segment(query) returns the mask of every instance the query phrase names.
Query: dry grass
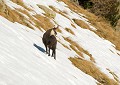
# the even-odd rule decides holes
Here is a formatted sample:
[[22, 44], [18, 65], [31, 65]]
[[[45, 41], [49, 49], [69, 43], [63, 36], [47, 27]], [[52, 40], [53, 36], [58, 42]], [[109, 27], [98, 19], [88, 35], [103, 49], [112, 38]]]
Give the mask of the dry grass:
[[37, 5], [38, 7], [42, 9], [45, 13], [44, 15], [50, 18], [53, 18], [54, 19], [56, 15], [56, 13], [52, 10], [48, 8], [45, 6], [41, 5]]
[[70, 25], [75, 28], [77, 27], [73, 24]]
[[15, 3], [16, 3], [16, 4], [21, 6], [25, 8], [26, 10], [31, 11], [33, 10], [29, 8], [23, 3], [23, 0], [10, 0]]
[[74, 22], [79, 26], [85, 29], [90, 29], [89, 25], [84, 22], [84, 21], [76, 19], [73, 19]]
[[[23, 14], [28, 15], [27, 11], [18, 9], [14, 10], [9, 7], [8, 6], [4, 4], [5, 10], [6, 11], [2, 11], [1, 10], [0, 15], [4, 17], [10, 21], [13, 22], [17, 22], [26, 26], [32, 29], [34, 29], [29, 23], [31, 22], [25, 17], [21, 14], [22, 13], [25, 13]], [[20, 13], [18, 12], [22, 12]]]
[[96, 22], [92, 24], [94, 24], [94, 25], [97, 29], [97, 31], [94, 31], [95, 33], [101, 37], [102, 37], [108, 40], [113, 43], [116, 47], [116, 49], [120, 50], [120, 40], [119, 35], [120, 37], [120, 32], [117, 32], [114, 30], [112, 28], [109, 24], [101, 22]]
[[89, 52], [85, 50], [81, 47], [74, 41], [68, 38], [63, 38], [71, 44], [70, 46], [79, 56], [84, 57], [82, 53], [84, 53], [89, 56], [91, 61], [94, 62], [95, 62], [94, 58], [92, 56]]
[[84, 58], [84, 57], [81, 51], [77, 49], [77, 47], [73, 45], [71, 45], [69, 46], [73, 49], [71, 50], [74, 50], [79, 56]]
[[21, 8], [17, 8], [15, 9], [29, 17], [31, 16], [28, 12], [27, 10], [19, 9]]
[[0, 3], [0, 12], [4, 12], [6, 8], [6, 7], [3, 1], [1, 0]]
[[[31, 24], [40, 29], [42, 28], [46, 30], [53, 27], [54, 26], [51, 22], [49, 18], [39, 15], [37, 15], [31, 16], [28, 12], [27, 10], [18, 9], [14, 10], [7, 6], [6, 7], [6, 11], [4, 12], [0, 12], [0, 15], [4, 17], [10, 21], [13, 22], [17, 22], [28, 27], [32, 29], [35, 29], [29, 24]], [[21, 14], [22, 13], [28, 17], [28, 19]]]
[[74, 35], [75, 35], [73, 31], [71, 29], [67, 28], [65, 28], [66, 31]]
[[[17, 9], [16, 10], [24, 14], [28, 17], [30, 18], [26, 20], [28, 21], [28, 22], [41, 30], [42, 32], [41, 27], [39, 23], [39, 20], [36, 20], [33, 15], [32, 17], [28, 12], [27, 10]], [[29, 26], [28, 26], [28, 27], [32, 28]], [[35, 24], [33, 24], [33, 23], [34, 23]], [[24, 24], [23, 23], [23, 25], [24, 25]], [[33, 27], [33, 29], [34, 29], [34, 28]]]
[[32, 24], [31, 22], [33, 22], [36, 24], [34, 26], [40, 29], [40, 31], [42, 27], [45, 31], [46, 30], [53, 27], [54, 25], [51, 23], [49, 18], [39, 15], [37, 15], [31, 16], [26, 10], [18, 9], [17, 10], [21, 12], [27, 16], [29, 17], [29, 21], [31, 21], [30, 23]]
[[118, 78], [118, 76], [113, 72], [109, 70], [111, 69], [107, 69], [109, 72], [110, 73], [113, 75], [114, 79], [118, 82], [120, 82]]
[[[51, 20], [46, 17], [40, 15], [36, 15], [32, 16], [28, 13], [29, 9], [25, 8], [24, 3], [23, 4], [22, 0], [12, 0], [13, 2], [18, 4], [22, 6], [26, 9], [28, 10], [26, 10], [18, 9], [14, 10], [9, 7], [6, 5], [5, 4], [6, 9], [5, 7], [6, 10], [1, 12], [0, 10], [0, 15], [4, 17], [10, 21], [13, 22], [17, 22], [28, 27], [32, 29], [35, 29], [31, 26], [33, 25], [38, 28], [41, 29], [42, 28], [46, 30], [53, 27], [54, 25], [49, 21]], [[27, 18], [24, 16], [25, 14], [27, 17], [29, 18]], [[24, 14], [23, 16], [21, 13], [23, 13]]]
[[69, 59], [72, 63], [74, 65], [79, 69], [85, 73], [91, 76], [96, 79], [99, 83], [98, 85], [100, 85], [100, 83], [104, 85], [117, 85], [119, 84], [115, 81], [111, 79], [106, 75], [99, 70], [92, 62], [78, 58], [69, 58]]
[[39, 25], [45, 30], [47, 30], [53, 27], [54, 27], [53, 23], [51, 22], [49, 18], [39, 15], [34, 15], [34, 17], [38, 20], [37, 24], [39, 27]]
[[17, 22], [22, 23], [23, 20], [25, 19], [24, 16], [23, 16], [16, 11], [11, 9], [12, 8], [7, 7], [7, 8], [6, 12], [0, 14], [4, 14], [1, 16], [3, 16], [9, 20], [13, 22]]
[[[18, 9], [14, 10], [10, 9], [9, 8], [8, 15], [6, 18], [11, 21], [13, 22], [17, 22], [28, 27], [32, 29], [34, 29], [30, 24], [30, 20], [25, 17], [17, 11]], [[23, 12], [25, 15], [28, 15], [28, 14], [24, 9]], [[22, 11], [23, 10], [21, 10], [21, 11]], [[29, 17], [30, 16], [28, 16], [28, 17]], [[19, 10], [19, 11], [20, 11], [20, 10]]]
[[61, 33], [63, 32], [59, 29], [57, 29], [57, 32]]

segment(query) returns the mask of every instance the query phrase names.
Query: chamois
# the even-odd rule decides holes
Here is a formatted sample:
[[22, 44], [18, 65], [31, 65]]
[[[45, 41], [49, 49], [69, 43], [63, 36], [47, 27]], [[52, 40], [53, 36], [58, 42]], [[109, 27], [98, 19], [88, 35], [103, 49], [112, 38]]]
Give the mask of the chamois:
[[[42, 39], [44, 46], [45, 44], [46, 52], [48, 55], [49, 57], [50, 55], [50, 48], [52, 51], [52, 55], [54, 58], [55, 60], [56, 58], [56, 49], [57, 41], [56, 36], [57, 34], [56, 29], [60, 26], [56, 26], [58, 27], [55, 27], [46, 31], [43, 35], [43, 38]], [[48, 49], [49, 47], [49, 51]]]

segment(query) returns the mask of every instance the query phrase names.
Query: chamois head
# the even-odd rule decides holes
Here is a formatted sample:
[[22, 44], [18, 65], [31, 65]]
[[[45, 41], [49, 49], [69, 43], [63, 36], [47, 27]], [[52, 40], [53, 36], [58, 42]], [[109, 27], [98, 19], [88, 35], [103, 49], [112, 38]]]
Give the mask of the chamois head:
[[59, 24], [57, 27], [53, 27], [53, 29], [51, 31], [50, 35], [52, 35], [56, 36], [57, 34], [56, 30], [59, 28]]

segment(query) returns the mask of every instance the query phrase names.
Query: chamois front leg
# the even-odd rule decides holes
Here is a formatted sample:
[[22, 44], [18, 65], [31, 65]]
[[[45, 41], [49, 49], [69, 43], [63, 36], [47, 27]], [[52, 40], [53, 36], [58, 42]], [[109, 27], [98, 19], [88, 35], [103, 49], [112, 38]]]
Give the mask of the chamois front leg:
[[46, 54], [48, 54], [47, 45], [45, 45], [46, 50]]

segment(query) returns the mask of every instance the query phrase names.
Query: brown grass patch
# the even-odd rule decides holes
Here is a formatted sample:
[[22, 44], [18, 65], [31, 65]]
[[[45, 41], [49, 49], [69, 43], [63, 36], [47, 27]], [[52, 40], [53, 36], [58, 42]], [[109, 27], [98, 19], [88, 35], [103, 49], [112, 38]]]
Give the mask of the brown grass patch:
[[94, 58], [92, 56], [89, 52], [85, 50], [81, 47], [74, 41], [68, 38], [63, 38], [71, 44], [70, 46], [79, 56], [84, 57], [82, 53], [82, 52], [89, 56], [91, 61], [94, 62], [95, 62]]
[[79, 50], [78, 49], [76, 46], [72, 45], [69, 46], [73, 49], [71, 50], [74, 50], [79, 56], [84, 58], [84, 57], [81, 51]]
[[41, 26], [44, 30], [47, 30], [53, 27], [54, 27], [53, 23], [51, 22], [49, 18], [39, 15], [34, 15], [34, 17], [38, 20], [37, 25]]
[[52, 10], [43, 5], [37, 5], [38, 7], [42, 9], [45, 13], [44, 15], [50, 18], [53, 18], [54, 19], [56, 15], [56, 13]]
[[[29, 16], [29, 20], [26, 20], [30, 22], [29, 23], [40, 29], [42, 32], [41, 27], [40, 21], [35, 19], [33, 15], [32, 17], [28, 12], [27, 10], [17, 9], [15, 9], [22, 13], [26, 15], [28, 18]], [[32, 28], [29, 26], [28, 26], [28, 27]], [[33, 25], [33, 23], [34, 23], [34, 24]]]
[[[92, 62], [78, 58], [69, 58], [69, 59], [72, 63], [74, 65], [79, 69], [85, 73], [93, 77], [94, 78], [100, 83], [104, 85], [118, 85], [118, 83], [112, 79], [111, 79], [105, 74], [100, 71]], [[99, 83], [99, 85], [100, 85], [100, 84]]]
[[65, 28], [66, 31], [74, 35], [75, 35], [73, 31], [71, 29], [67, 28]]
[[[28, 12], [27, 10], [18, 9], [14, 10], [7, 6], [6, 7], [6, 11], [4, 12], [0, 12], [0, 15], [4, 17], [10, 21], [13, 22], [17, 22], [28, 27], [32, 29], [34, 29], [32, 25], [33, 25], [38, 28], [41, 29], [42, 28], [46, 30], [53, 27], [54, 26], [50, 20], [49, 18], [39, 15], [37, 15], [31, 16]], [[25, 14], [28, 18], [28, 20], [25, 16], [24, 17]], [[20, 14], [23, 13], [24, 15]]]
[[0, 12], [4, 12], [6, 8], [5, 3], [4, 5], [4, 1], [1, 0], [0, 3]]
[[61, 33], [63, 32], [59, 29], [57, 29], [57, 32]]
[[120, 82], [118, 78], [118, 76], [113, 72], [109, 70], [111, 69], [107, 69], [109, 72], [110, 73], [113, 75], [114, 79], [118, 82]]
[[73, 19], [74, 22], [79, 26], [85, 29], [90, 29], [89, 25], [84, 22], [84, 21], [76, 19]]
[[17, 22], [26, 26], [32, 29], [34, 29], [29, 23], [31, 22], [21, 14], [18, 12], [16, 11], [18, 10], [12, 10], [11, 8], [7, 7], [6, 11], [8, 11], [2, 14], [4, 15], [1, 15], [10, 21], [13, 22]]
[[30, 15], [27, 10], [19, 9], [21, 8], [17, 8], [15, 9], [22, 13], [28, 16], [29, 18], [30, 16]]
[[[16, 10], [11, 9], [10, 7], [7, 6], [6, 4], [3, 2], [3, 6], [5, 10], [4, 11], [0, 11], [0, 15], [6, 18], [6, 19], [8, 19], [9, 21], [11, 21], [11, 22], [18, 22], [18, 23], [22, 24], [32, 29], [35, 29], [32, 27], [32, 25], [30, 25], [30, 20], [29, 20], [25, 17], [21, 13], [22, 13], [29, 17], [28, 15], [28, 12], [26, 10], [16, 9]], [[20, 12], [21, 12], [21, 13]]]
[[112, 28], [109, 24], [101, 22], [96, 22], [92, 24], [94, 24], [94, 25], [97, 29], [97, 31], [94, 31], [97, 35], [106, 39], [113, 43], [116, 47], [116, 49], [120, 50], [120, 40], [119, 35], [120, 37], [120, 32], [117, 32], [114, 30]]

